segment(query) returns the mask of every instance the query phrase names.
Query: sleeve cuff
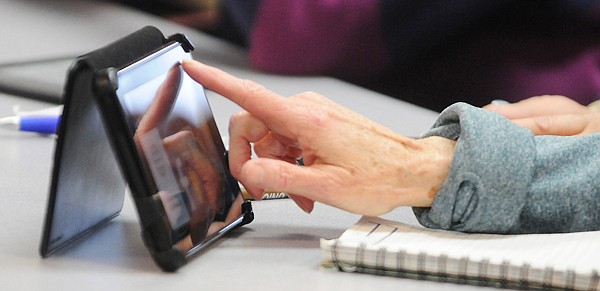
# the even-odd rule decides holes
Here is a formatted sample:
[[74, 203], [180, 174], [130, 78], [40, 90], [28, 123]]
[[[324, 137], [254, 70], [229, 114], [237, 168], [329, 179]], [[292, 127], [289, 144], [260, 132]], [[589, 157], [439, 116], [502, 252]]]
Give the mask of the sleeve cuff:
[[535, 144], [532, 132], [495, 113], [463, 103], [456, 103], [442, 112], [433, 126], [424, 136], [441, 136], [457, 141], [449, 176], [443, 184], [430, 208], [413, 208], [417, 218], [422, 225], [433, 228], [449, 229], [468, 232], [481, 232], [506, 233], [518, 222], [520, 214], [526, 202], [527, 191], [533, 177], [535, 158]]

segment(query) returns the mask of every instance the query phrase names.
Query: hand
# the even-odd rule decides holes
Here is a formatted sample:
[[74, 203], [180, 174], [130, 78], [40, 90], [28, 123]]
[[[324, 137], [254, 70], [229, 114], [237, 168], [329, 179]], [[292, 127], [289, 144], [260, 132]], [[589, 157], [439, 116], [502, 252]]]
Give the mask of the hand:
[[[285, 98], [251, 81], [238, 79], [222, 71], [194, 61], [184, 61], [183, 68], [197, 82], [240, 105], [245, 111], [233, 116], [230, 121], [230, 168], [234, 176], [258, 199], [265, 190], [287, 192], [303, 210], [310, 212], [316, 200], [351, 212], [368, 215], [381, 215], [403, 205], [430, 206], [440, 186], [448, 175], [455, 142], [444, 138], [434, 137], [417, 140], [401, 136], [374, 122], [315, 93], [308, 92]], [[303, 157], [304, 166], [297, 166], [295, 160]], [[252, 159], [252, 144], [258, 159]]]
[[567, 97], [554, 95], [543, 95], [529, 98], [513, 104], [501, 104], [503, 105], [492, 104], [484, 106], [483, 108], [496, 112], [510, 119], [514, 122], [530, 130], [536, 135], [559, 135], [563, 136], [582, 135], [588, 134], [600, 131], [600, 111], [592, 107], [584, 106]]

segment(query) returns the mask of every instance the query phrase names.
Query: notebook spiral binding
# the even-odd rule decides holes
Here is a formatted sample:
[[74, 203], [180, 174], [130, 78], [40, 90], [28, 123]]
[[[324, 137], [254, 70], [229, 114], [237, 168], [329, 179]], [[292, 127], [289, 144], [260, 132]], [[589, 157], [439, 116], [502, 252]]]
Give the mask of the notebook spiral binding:
[[[492, 266], [488, 258], [477, 261], [477, 275], [470, 275], [468, 271], [469, 265], [473, 263], [468, 256], [457, 259], [451, 258], [446, 254], [438, 255], [436, 261], [436, 271], [427, 268], [428, 259], [431, 259], [427, 253], [410, 254], [403, 250], [395, 252], [389, 252], [385, 247], [377, 248], [374, 254], [375, 261], [374, 265], [366, 263], [366, 258], [368, 250], [366, 244], [360, 244], [356, 250], [353, 264], [342, 262], [339, 258], [340, 251], [339, 242], [335, 241], [332, 246], [331, 251], [332, 264], [340, 271], [366, 273], [414, 279], [472, 285], [505, 288], [529, 290], [576, 290], [599, 291], [600, 279], [599, 271], [595, 270], [590, 274], [588, 287], [584, 289], [577, 289], [576, 283], [578, 276], [574, 270], [570, 269], [564, 273], [564, 286], [560, 287], [553, 284], [556, 274], [554, 268], [548, 267], [543, 270], [542, 282], [533, 282], [529, 279], [533, 272], [531, 265], [526, 263], [520, 266], [513, 265], [507, 259], [498, 265], [498, 273], [496, 277], [489, 273]], [[395, 267], [390, 267], [385, 264], [388, 254], [395, 254]], [[509, 273], [513, 268], [517, 268], [518, 280], [510, 280]], [[456, 274], [449, 273], [451, 264], [457, 265]], [[416, 268], [410, 268], [409, 262], [416, 260]]]

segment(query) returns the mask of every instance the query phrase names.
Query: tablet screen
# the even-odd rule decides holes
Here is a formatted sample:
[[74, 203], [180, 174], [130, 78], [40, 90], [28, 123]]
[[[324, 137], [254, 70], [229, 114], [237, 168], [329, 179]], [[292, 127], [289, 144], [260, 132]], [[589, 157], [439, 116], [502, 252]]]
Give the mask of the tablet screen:
[[[142, 161], [143, 171], [152, 193], [138, 193], [138, 195], [158, 195], [166, 213], [171, 231], [172, 239], [176, 247], [185, 252], [197, 245], [201, 244], [224, 227], [240, 216], [241, 197], [238, 184], [229, 173], [227, 165], [226, 152], [202, 86], [191, 79], [183, 70], [181, 64], [182, 60], [192, 58], [177, 43], [118, 71], [118, 85], [117, 95], [134, 142]], [[237, 198], [239, 203], [235, 203], [236, 207], [231, 208]]]

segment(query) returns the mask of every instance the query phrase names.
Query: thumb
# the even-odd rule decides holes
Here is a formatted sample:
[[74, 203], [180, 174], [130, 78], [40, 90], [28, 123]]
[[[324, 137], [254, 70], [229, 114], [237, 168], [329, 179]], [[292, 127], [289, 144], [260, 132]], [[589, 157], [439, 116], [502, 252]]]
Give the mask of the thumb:
[[294, 194], [289, 196], [305, 211], [312, 209], [312, 201], [319, 201], [323, 193], [320, 189], [324, 188], [322, 184], [328, 180], [322, 177], [326, 174], [315, 168], [300, 166], [279, 160], [264, 158], [248, 160], [242, 167], [240, 180], [244, 186], [256, 190], [263, 190], [256, 192], [260, 193], [266, 189], [270, 191], [292, 193]]
[[289, 194], [288, 192], [288, 195], [303, 211], [307, 213], [311, 213], [314, 208], [314, 201], [308, 198], [301, 196], [300, 196], [293, 194]]

